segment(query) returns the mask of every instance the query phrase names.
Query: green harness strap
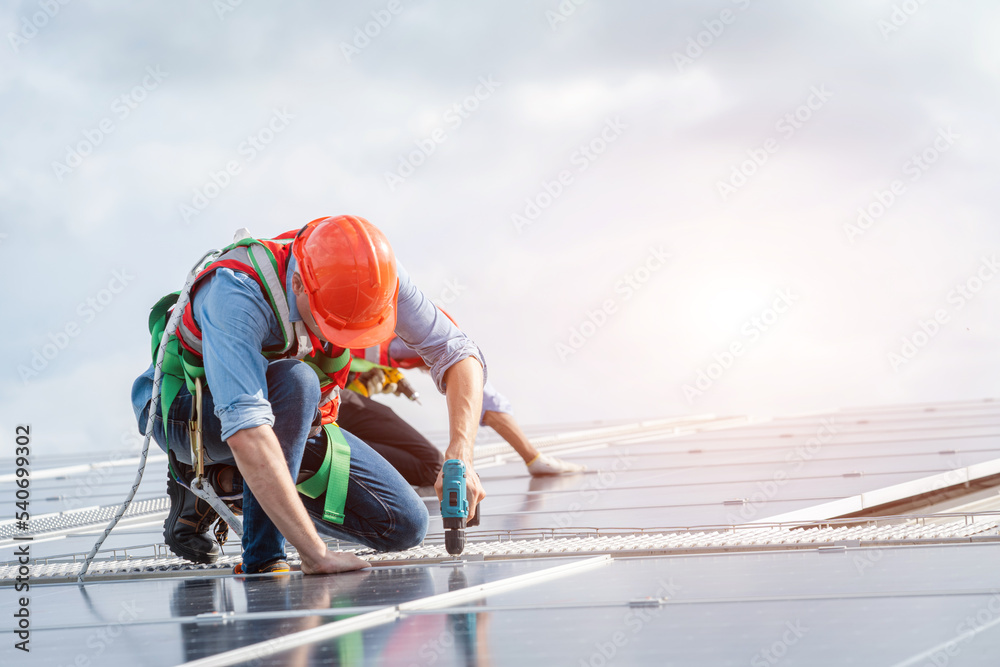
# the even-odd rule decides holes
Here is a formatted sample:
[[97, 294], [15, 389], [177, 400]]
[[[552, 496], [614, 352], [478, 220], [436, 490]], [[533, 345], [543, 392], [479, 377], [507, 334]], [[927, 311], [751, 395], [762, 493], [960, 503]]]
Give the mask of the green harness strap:
[[[350, 468], [351, 456], [350, 447], [337, 424], [327, 424], [322, 427], [326, 434], [327, 448], [323, 463], [320, 468], [312, 477], [297, 485], [297, 490], [308, 497], [314, 499], [325, 493], [323, 517], [325, 521], [339, 525], [343, 524]], [[332, 383], [328, 374], [336, 373], [351, 362], [350, 351], [346, 349], [337, 357], [330, 357], [317, 349], [314, 353], [302, 360], [315, 371], [320, 380], [321, 389]]]
[[324, 460], [320, 468], [312, 477], [297, 485], [297, 490], [308, 497], [314, 499], [325, 493], [323, 519], [331, 523], [343, 525], [351, 458], [350, 447], [337, 424], [327, 424], [322, 427], [326, 434], [327, 448]]
[[[165, 423], [173, 402], [180, 390], [187, 382], [182, 358], [179, 353], [180, 345], [175, 335], [167, 343], [163, 359], [160, 392], [160, 407]], [[169, 308], [175, 304], [179, 296], [179, 292], [174, 292], [160, 299], [152, 309], [149, 320], [149, 328], [152, 335], [152, 354], [155, 361], [162, 336], [166, 326]], [[164, 435], [169, 453], [168, 429], [164, 426]], [[153, 419], [153, 414], [148, 417]]]
[[351, 366], [350, 373], [363, 373], [375, 368], [388, 369], [389, 367], [356, 357], [352, 357], [351, 362]]
[[301, 360], [308, 365], [317, 375], [320, 381], [321, 389], [325, 390], [332, 382], [329, 376], [341, 370], [351, 362], [350, 350], [346, 349], [339, 355], [335, 357], [329, 357], [320, 350], [316, 349], [312, 353]]

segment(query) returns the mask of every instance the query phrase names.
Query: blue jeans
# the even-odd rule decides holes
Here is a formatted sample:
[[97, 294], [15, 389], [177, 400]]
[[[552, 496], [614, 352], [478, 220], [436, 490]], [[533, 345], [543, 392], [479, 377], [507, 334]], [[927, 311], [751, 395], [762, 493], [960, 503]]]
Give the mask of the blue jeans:
[[[314, 499], [299, 495], [320, 534], [363, 544], [380, 551], [403, 550], [419, 544], [427, 532], [428, 514], [423, 502], [397, 471], [369, 446], [348, 432], [342, 431], [352, 451], [344, 524], [338, 525], [322, 520], [324, 496]], [[280, 444], [292, 479], [296, 479], [306, 447], [326, 452], [326, 435], [322, 432], [310, 438], [309, 434], [320, 394], [317, 376], [307, 365], [295, 360], [279, 360], [269, 364], [267, 372], [268, 397], [275, 419], [273, 430]], [[243, 559], [245, 572], [253, 572], [271, 561], [285, 557], [285, 540], [253, 495], [249, 485], [243, 484]], [[187, 426], [193, 398], [186, 388], [182, 388], [171, 407], [167, 422], [170, 448], [179, 461], [191, 465], [190, 444]], [[235, 464], [230, 448], [221, 438], [221, 423], [214, 413], [214, 402], [209, 390], [203, 393], [203, 444], [206, 456], [214, 463]], [[165, 452], [162, 412], [160, 407], [154, 423], [154, 438]], [[143, 433], [149, 409], [148, 404], [140, 415], [139, 426]]]

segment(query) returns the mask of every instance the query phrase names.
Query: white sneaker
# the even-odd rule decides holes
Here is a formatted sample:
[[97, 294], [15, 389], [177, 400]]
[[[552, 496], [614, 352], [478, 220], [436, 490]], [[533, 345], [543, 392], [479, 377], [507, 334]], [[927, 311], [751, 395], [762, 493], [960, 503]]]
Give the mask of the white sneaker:
[[530, 462], [527, 466], [529, 473], [533, 476], [541, 476], [569, 474], [582, 472], [586, 470], [586, 466], [564, 461], [555, 457], [543, 454], [539, 454], [535, 459]]

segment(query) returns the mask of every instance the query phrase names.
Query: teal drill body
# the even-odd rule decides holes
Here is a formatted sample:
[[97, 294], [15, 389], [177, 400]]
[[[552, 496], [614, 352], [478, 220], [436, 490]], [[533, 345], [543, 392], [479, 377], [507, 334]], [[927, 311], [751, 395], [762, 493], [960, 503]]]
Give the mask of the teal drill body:
[[462, 461], [455, 459], [450, 459], [444, 462], [441, 509], [445, 532], [445, 542], [448, 553], [452, 555], [459, 555], [463, 552], [465, 544], [465, 532], [469, 511], [465, 475], [465, 466]]

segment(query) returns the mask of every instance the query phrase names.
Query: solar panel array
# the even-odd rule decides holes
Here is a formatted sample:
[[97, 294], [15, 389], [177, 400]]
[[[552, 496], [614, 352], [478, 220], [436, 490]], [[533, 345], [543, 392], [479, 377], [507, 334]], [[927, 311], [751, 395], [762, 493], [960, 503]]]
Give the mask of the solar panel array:
[[[39, 579], [31, 587], [32, 665], [105, 664], [175, 665], [201, 659], [206, 664], [569, 664], [803, 664], [985, 664], [1000, 646], [1000, 580], [996, 506], [987, 497], [970, 510], [936, 518], [834, 521], [845, 506], [871, 508], [915, 497], [991, 483], [1000, 462], [1000, 406], [992, 401], [837, 411], [771, 420], [703, 417], [591, 428], [537, 438], [544, 450], [589, 466], [585, 474], [536, 479], [500, 445], [484, 446], [477, 465], [488, 494], [481, 528], [472, 532], [466, 560], [451, 563], [440, 547], [441, 518], [434, 518], [426, 545], [409, 553], [373, 557], [373, 568], [359, 573], [305, 578], [299, 575], [237, 577], [222, 569], [184, 570], [162, 545], [165, 463], [152, 460], [133, 514], [107, 541], [93, 581], [77, 586], [71, 575], [131, 483], [134, 471], [121, 453], [118, 465], [90, 467], [84, 460], [35, 463], [32, 469], [34, 498], [31, 552]], [[6, 506], [0, 508], [0, 594], [6, 618], [14, 597], [16, 530]], [[23, 659], [9, 640], [0, 650], [4, 665]], [[0, 494], [14, 489], [10, 469], [0, 471]], [[772, 525], [776, 521], [814, 522], [814, 526]], [[466, 591], [460, 602], [442, 594]], [[228, 546], [226, 563], [239, 556]]]

